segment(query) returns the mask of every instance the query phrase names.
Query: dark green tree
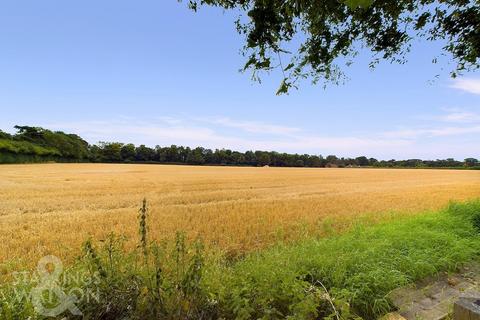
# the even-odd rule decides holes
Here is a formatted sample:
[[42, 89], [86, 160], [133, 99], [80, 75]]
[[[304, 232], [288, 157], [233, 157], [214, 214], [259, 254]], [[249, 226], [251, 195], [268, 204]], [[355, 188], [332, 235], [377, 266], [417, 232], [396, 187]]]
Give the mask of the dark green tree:
[[205, 149], [201, 147], [197, 147], [190, 152], [187, 159], [187, 163], [192, 164], [200, 165], [205, 163], [204, 153]]
[[260, 166], [266, 166], [271, 164], [271, 158], [269, 153], [268, 152], [258, 151], [256, 153], [255, 151], [257, 162], [257, 164]]
[[39, 127], [25, 126], [23, 126], [16, 125], [13, 127], [17, 130], [17, 134], [15, 136], [16, 139], [19, 140], [27, 141], [37, 143], [43, 143], [43, 131], [45, 130]]
[[121, 147], [121, 152], [120, 150], [122, 160], [125, 161], [134, 161], [135, 159], [136, 154], [135, 145], [130, 143], [131, 144], [126, 144]]
[[112, 143], [101, 142], [99, 143], [100, 153], [100, 161], [105, 162], [121, 162], [122, 160], [121, 151], [123, 144], [114, 142]]
[[478, 165], [479, 164], [479, 160], [478, 160], [474, 158], [467, 158], [464, 160], [465, 166], [469, 167], [473, 167]]
[[69, 134], [59, 131], [51, 131], [40, 127], [24, 126], [15, 126], [17, 133], [13, 138], [16, 140], [27, 141], [43, 147], [48, 147], [53, 148], [59, 151], [61, 157], [76, 160], [81, 160], [89, 158], [89, 147], [88, 143], [76, 134]]
[[368, 166], [370, 164], [368, 158], [364, 156], [360, 156], [355, 159], [357, 165], [362, 166]]
[[246, 151], [245, 154], [245, 160], [248, 165], [255, 166], [256, 164], [256, 157], [254, 152], [252, 151]]
[[166, 151], [166, 161], [169, 162], [179, 162], [181, 161], [180, 157], [179, 148], [175, 145], [171, 145]]
[[136, 152], [135, 159], [135, 160], [140, 161], [153, 161], [155, 158], [156, 153], [154, 149], [145, 146], [145, 145], [141, 145], [135, 149], [135, 154]]
[[339, 163], [339, 158], [338, 160], [337, 156], [333, 155], [330, 155], [326, 157], [326, 163], [332, 165], [338, 165]]

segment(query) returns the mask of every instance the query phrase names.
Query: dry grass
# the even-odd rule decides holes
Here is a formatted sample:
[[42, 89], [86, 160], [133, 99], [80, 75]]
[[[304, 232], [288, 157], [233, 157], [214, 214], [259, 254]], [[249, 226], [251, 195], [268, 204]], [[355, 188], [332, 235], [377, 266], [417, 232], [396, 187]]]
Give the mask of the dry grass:
[[203, 167], [146, 165], [87, 164], [44, 164], [40, 165], [0, 165], [0, 261], [18, 259], [27, 263], [52, 252], [67, 260], [75, 256], [81, 243], [90, 235], [98, 239], [113, 231], [133, 237], [137, 235], [137, 211], [143, 197], [147, 197], [151, 209], [149, 219], [150, 232], [157, 238], [172, 238], [176, 230], [185, 230], [189, 236], [201, 235], [207, 242], [235, 254], [263, 247], [278, 241], [297, 239], [307, 234], [322, 235], [331, 223], [338, 229], [343, 228], [361, 214], [373, 221], [395, 217], [389, 213], [409, 214], [442, 207], [451, 200], [463, 200], [477, 197], [480, 193], [480, 171], [427, 170], [261, 168]]

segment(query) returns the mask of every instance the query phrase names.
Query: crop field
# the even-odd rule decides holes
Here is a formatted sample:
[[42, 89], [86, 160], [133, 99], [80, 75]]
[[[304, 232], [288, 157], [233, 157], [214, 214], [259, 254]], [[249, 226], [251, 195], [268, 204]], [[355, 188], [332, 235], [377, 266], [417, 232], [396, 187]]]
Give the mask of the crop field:
[[156, 239], [173, 239], [176, 231], [185, 231], [190, 238], [202, 236], [207, 246], [219, 248], [234, 256], [282, 241], [291, 241], [307, 236], [321, 236], [329, 232], [346, 228], [361, 216], [370, 223], [443, 207], [451, 200], [465, 200], [477, 197], [480, 193], [480, 171], [461, 170], [323, 169], [277, 168], [208, 167], [118, 164], [39, 164], [35, 165], [8, 165], [0, 167], [0, 261], [20, 261], [28, 263], [46, 254], [55, 254], [65, 259], [72, 259], [79, 251], [81, 243], [91, 236], [95, 239], [103, 239], [111, 232], [128, 235], [133, 246], [138, 232], [137, 215], [143, 197], [147, 198], [149, 209], [149, 234]]

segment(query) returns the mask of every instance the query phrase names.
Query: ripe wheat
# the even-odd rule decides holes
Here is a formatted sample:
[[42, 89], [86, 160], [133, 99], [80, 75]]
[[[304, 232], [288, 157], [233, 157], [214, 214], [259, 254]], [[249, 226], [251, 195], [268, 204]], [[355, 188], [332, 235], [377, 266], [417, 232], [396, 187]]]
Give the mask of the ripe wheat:
[[175, 231], [184, 231], [190, 239], [201, 235], [207, 247], [220, 248], [233, 256], [264, 247], [279, 241], [291, 241], [307, 236], [320, 236], [333, 231], [346, 228], [361, 216], [371, 223], [445, 206], [451, 200], [463, 200], [477, 197], [480, 193], [480, 171], [442, 170], [335, 169], [271, 168], [210, 167], [114, 164], [41, 164], [37, 165], [12, 165], [0, 166], [0, 261], [16, 261], [33, 265], [42, 255], [55, 254], [64, 259], [72, 259], [79, 251], [82, 242], [88, 238], [103, 239], [111, 232], [128, 235], [132, 246], [138, 242], [138, 208], [144, 198], [148, 198], [148, 234], [150, 239], [175, 239]]

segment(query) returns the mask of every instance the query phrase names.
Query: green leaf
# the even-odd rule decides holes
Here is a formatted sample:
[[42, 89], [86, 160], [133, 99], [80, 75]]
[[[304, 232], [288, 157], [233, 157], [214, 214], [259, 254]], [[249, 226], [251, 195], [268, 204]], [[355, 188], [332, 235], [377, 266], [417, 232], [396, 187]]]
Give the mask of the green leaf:
[[349, 5], [350, 9], [354, 10], [358, 8], [367, 8], [372, 5], [373, 1], [374, 0], [344, 0], [344, 2], [348, 7]]
[[288, 81], [287, 83], [287, 79], [283, 79], [278, 90], [277, 89], [276, 95], [279, 95], [288, 93], [288, 91], [291, 85]]
[[291, 63], [289, 65], [288, 64], [284, 70], [285, 71], [286, 71], [294, 67], [294, 65], [295, 64]]

